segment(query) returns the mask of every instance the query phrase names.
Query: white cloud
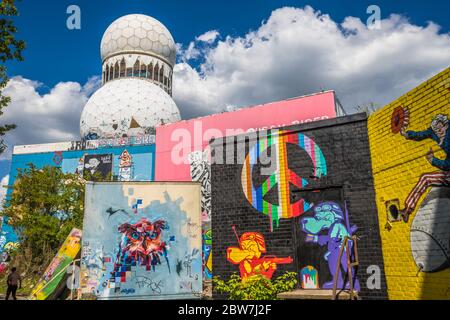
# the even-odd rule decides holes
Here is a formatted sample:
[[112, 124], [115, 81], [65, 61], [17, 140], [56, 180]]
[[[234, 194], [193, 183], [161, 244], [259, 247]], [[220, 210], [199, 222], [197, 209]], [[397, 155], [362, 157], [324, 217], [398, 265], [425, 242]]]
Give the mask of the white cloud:
[[[196, 38], [214, 39], [209, 45], [191, 42], [187, 50], [192, 56], [184, 54], [174, 69], [174, 97], [185, 118], [224, 111], [230, 105], [239, 107], [283, 99], [320, 91], [322, 89], [334, 89], [348, 112], [354, 112], [356, 106], [372, 102], [381, 106], [393, 100], [449, 65], [450, 59], [450, 35], [440, 33], [439, 26], [431, 22], [424, 27], [411, 24], [407, 19], [399, 15], [392, 15], [382, 21], [380, 30], [370, 29], [358, 18], [348, 17], [341, 23], [336, 22], [329, 16], [307, 6], [303, 9], [286, 7], [273, 11], [270, 17], [256, 30], [239, 37], [228, 36], [214, 43], [215, 30]], [[188, 64], [190, 59], [201, 60], [199, 67], [195, 69]]]
[[195, 38], [198, 41], [209, 43], [213, 43], [217, 38], [220, 34], [217, 30], [210, 30], [212, 31], [208, 31], [201, 35]]
[[1, 179], [0, 184], [0, 211], [7, 192], [7, 189], [4, 187], [8, 185], [9, 181], [9, 175], [7, 175]]
[[39, 94], [38, 89], [42, 84], [36, 81], [34, 81], [18, 76], [10, 79], [9, 83], [2, 93], [11, 97], [11, 101], [1, 118], [2, 123], [13, 123], [17, 125], [16, 129], [7, 133], [5, 140], [8, 148], [0, 157], [3, 159], [10, 157], [14, 145], [41, 143], [46, 143], [70, 140], [79, 139], [79, 121], [81, 112], [90, 95], [99, 87], [100, 81], [99, 77], [92, 77], [83, 85], [76, 82], [61, 82], [56, 85], [48, 93], [43, 95]]

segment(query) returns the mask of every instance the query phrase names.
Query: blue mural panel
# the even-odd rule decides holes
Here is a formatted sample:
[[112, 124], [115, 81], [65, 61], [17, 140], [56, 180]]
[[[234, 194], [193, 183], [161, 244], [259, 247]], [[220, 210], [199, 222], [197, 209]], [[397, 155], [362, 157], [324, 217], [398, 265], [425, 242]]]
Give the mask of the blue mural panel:
[[81, 266], [81, 286], [83, 295], [94, 295], [99, 299], [166, 299], [199, 298], [202, 291], [202, 245], [200, 184], [187, 182], [181, 183], [168, 183], [152, 182], [148, 183], [128, 182], [88, 183], [86, 187], [86, 195]]
[[[10, 172], [9, 185], [14, 186], [19, 169], [26, 169], [30, 163], [39, 168], [47, 166], [59, 167], [64, 173], [78, 173], [83, 172], [84, 164], [83, 160], [85, 155], [113, 154], [113, 166], [112, 171], [113, 179], [119, 180], [120, 172], [121, 156], [125, 150], [129, 153], [131, 166], [126, 168], [131, 172], [129, 181], [154, 181], [155, 153], [155, 144], [150, 145], [120, 146], [102, 147], [94, 149], [76, 150], [19, 154], [14, 154], [12, 158]], [[3, 256], [5, 261], [7, 259], [5, 253], [7, 248], [12, 247], [7, 243], [13, 243], [17, 244], [17, 236], [15, 232], [5, 219], [3, 222], [3, 227], [0, 226], [0, 245], [0, 256]], [[8, 199], [13, 190], [8, 188], [6, 199]], [[0, 263], [2, 262], [0, 257]]]

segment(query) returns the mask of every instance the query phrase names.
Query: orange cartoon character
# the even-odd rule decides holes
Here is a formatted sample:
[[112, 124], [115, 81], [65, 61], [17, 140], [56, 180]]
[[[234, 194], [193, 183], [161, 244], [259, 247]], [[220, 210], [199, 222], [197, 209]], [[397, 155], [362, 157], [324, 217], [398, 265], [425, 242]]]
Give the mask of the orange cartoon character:
[[239, 264], [239, 268], [242, 280], [244, 281], [250, 277], [260, 274], [271, 280], [274, 272], [277, 268], [277, 264], [288, 264], [293, 262], [292, 257], [283, 258], [279, 258], [272, 256], [265, 255], [264, 257], [261, 255], [267, 252], [264, 236], [256, 232], [246, 232], [239, 238], [237, 234], [234, 225], [233, 230], [235, 233], [239, 243], [239, 247], [229, 247], [227, 250], [227, 260], [234, 264]]

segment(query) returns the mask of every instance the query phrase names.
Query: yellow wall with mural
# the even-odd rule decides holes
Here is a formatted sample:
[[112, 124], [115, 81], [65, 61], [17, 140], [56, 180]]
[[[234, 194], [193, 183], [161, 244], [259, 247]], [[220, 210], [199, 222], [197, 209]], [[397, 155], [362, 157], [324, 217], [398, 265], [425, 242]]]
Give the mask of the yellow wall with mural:
[[[450, 299], [450, 267], [449, 263], [450, 229], [450, 171], [432, 165], [427, 159], [426, 155], [432, 148], [435, 158], [445, 160], [448, 153], [436, 142], [431, 137], [420, 141], [410, 140], [412, 134], [403, 135], [398, 131], [407, 124], [406, 131], [422, 131], [428, 129], [436, 115], [441, 114], [450, 116], [450, 67], [443, 71], [370, 116], [368, 122], [368, 127], [374, 180], [387, 285], [390, 299]], [[400, 221], [390, 221], [395, 219], [396, 208], [400, 210], [414, 207], [406, 223], [402, 219], [402, 215], [397, 216]], [[411, 201], [406, 202], [410, 192], [418, 198], [417, 205], [411, 207]], [[413, 190], [422, 177], [423, 194], [419, 188]], [[439, 186], [433, 187], [428, 184], [432, 181], [438, 181]], [[440, 134], [441, 142], [444, 146], [445, 135]], [[430, 173], [437, 174], [426, 178], [422, 175]], [[432, 180], [438, 173], [442, 174], [438, 180]], [[446, 138], [450, 137], [448, 131]], [[409, 199], [415, 199], [412, 195]]]

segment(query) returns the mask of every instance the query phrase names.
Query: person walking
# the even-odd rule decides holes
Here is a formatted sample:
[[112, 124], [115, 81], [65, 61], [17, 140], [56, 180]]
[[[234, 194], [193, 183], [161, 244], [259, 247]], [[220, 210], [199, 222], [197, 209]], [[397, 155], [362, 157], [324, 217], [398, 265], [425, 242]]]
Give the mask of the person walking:
[[5, 300], [9, 300], [9, 297], [12, 293], [13, 300], [17, 300], [16, 296], [16, 292], [18, 288], [21, 289], [22, 283], [21, 278], [15, 267], [11, 268], [11, 272], [8, 276], [7, 281], [7, 291], [6, 295]]

